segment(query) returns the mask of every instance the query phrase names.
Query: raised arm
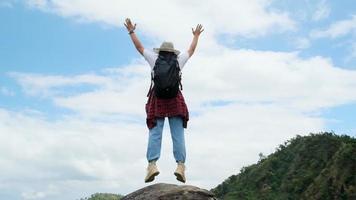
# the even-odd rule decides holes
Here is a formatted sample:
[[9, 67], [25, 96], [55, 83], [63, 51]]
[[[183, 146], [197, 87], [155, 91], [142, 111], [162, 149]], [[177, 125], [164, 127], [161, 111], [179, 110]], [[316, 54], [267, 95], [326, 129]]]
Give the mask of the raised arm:
[[124, 24], [127, 29], [129, 32], [129, 34], [138, 52], [142, 55], [143, 55], [144, 48], [143, 46], [136, 35], [134, 31], [136, 28], [136, 24], [133, 25], [133, 24], [129, 18], [126, 19]]
[[195, 31], [192, 27], [193, 39], [189, 49], [188, 50], [189, 57], [191, 57], [193, 54], [196, 48], [198, 41], [200, 35], [204, 30], [201, 24], [198, 24], [195, 29]]

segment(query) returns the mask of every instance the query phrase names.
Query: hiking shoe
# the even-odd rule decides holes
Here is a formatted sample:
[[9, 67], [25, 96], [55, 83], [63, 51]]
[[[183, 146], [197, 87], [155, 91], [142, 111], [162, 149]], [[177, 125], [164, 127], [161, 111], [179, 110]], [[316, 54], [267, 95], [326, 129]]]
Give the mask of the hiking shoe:
[[149, 162], [147, 169], [147, 174], [145, 178], [145, 183], [147, 183], [153, 181], [155, 177], [156, 176], [160, 173], [157, 168], [156, 163], [155, 161], [150, 161], [152, 162]]
[[184, 183], [186, 182], [185, 173], [185, 167], [184, 163], [180, 162], [178, 162], [176, 171], [174, 172], [174, 176], [175, 175], [177, 180], [182, 182]]

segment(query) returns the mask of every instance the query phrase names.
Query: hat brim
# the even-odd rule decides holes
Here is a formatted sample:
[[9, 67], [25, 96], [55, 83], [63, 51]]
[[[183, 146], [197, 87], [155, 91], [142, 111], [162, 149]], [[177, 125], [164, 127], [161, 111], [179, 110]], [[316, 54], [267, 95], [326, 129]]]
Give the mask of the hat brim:
[[161, 48], [154, 48], [154, 50], [153, 48], [154, 52], [159, 53], [161, 51], [172, 52], [176, 54], [177, 55], [181, 54], [180, 53], [180, 51], [175, 49], [171, 49]]

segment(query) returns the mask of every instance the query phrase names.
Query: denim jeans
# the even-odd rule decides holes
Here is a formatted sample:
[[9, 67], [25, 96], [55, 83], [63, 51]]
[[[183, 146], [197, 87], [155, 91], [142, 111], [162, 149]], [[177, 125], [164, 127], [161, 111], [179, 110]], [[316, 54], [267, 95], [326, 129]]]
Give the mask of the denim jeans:
[[[185, 162], [186, 154], [184, 134], [183, 121], [181, 117], [168, 117], [171, 135], [171, 136], [173, 143], [173, 152], [176, 162]], [[146, 156], [148, 161], [158, 160], [160, 156], [161, 147], [162, 139], [162, 135], [164, 123], [165, 118], [159, 118], [155, 121], [157, 122], [155, 127], [151, 128], [149, 131], [149, 138], [147, 152]]]

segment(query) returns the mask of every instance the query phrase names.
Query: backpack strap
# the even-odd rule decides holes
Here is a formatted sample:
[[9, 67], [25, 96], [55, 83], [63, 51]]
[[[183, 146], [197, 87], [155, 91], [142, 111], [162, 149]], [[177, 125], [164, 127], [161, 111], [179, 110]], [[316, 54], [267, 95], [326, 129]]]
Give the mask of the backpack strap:
[[153, 72], [151, 72], [151, 82], [147, 95], [148, 98], [150, 96], [153, 90]]
[[180, 90], [183, 90], [183, 87], [181, 81], [182, 72], [181, 71], [178, 60], [175, 62], [177, 62], [177, 66], [179, 70], [179, 82]]
[[154, 70], [156, 66], [160, 60], [160, 59], [164, 59], [164, 56], [159, 54], [158, 55], [158, 56], [155, 62], [155, 64], [151, 72], [151, 82], [148, 93], [147, 92], [147, 97], [149, 97], [153, 91], [154, 83]]

